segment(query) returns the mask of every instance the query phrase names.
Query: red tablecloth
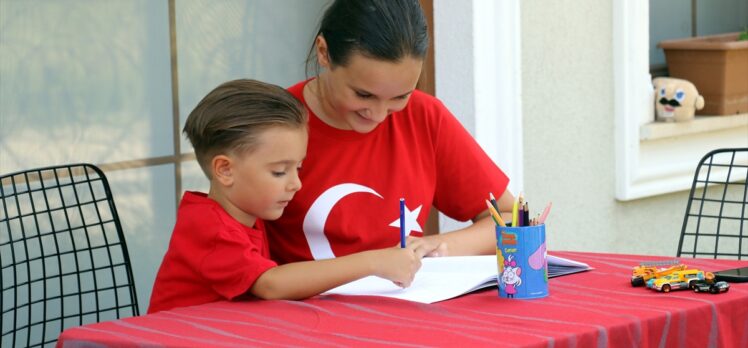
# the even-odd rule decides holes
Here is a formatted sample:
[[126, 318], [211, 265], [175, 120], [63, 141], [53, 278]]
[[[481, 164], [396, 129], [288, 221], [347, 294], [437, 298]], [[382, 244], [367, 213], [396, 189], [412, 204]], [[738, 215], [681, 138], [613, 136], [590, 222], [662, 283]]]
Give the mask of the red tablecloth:
[[[550, 253], [590, 264], [596, 270], [550, 279], [550, 297], [533, 300], [498, 299], [496, 287], [439, 303], [424, 304], [380, 297], [360, 296], [322, 296], [302, 301], [266, 301], [220, 302], [67, 329], [60, 337], [58, 347], [78, 347], [100, 344], [121, 347], [152, 346], [215, 347], [262, 346], [442, 346], [612, 347], [652, 347], [681, 346], [704, 347], [748, 347], [748, 283], [732, 283], [729, 292], [716, 295], [677, 290], [667, 294], [629, 285], [631, 268], [641, 261], [668, 259], [659, 257], [569, 252]], [[682, 259], [689, 267], [712, 271], [748, 265], [745, 261]]]

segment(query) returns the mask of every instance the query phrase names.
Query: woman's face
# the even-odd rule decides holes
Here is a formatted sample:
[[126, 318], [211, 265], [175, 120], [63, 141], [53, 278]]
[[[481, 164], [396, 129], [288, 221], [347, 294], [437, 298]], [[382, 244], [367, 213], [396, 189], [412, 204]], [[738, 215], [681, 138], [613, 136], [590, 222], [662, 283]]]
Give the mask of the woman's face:
[[411, 94], [415, 88], [422, 69], [422, 60], [408, 56], [397, 62], [384, 61], [366, 57], [359, 53], [354, 53], [346, 66], [332, 66], [324, 59], [320, 59], [321, 66], [326, 69], [319, 77], [318, 84], [320, 103], [323, 110], [322, 115], [317, 115], [332, 127], [347, 130], [353, 130], [360, 133], [367, 133], [372, 131], [392, 113], [403, 109], [406, 105]]

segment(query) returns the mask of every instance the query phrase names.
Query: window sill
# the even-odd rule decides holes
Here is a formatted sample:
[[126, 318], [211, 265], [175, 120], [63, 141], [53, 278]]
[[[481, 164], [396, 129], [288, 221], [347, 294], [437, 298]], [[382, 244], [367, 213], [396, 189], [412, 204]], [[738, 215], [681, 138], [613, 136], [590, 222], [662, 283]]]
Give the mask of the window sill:
[[744, 127], [748, 126], [748, 113], [743, 114], [720, 116], [697, 116], [692, 122], [654, 122], [645, 124], [640, 127], [639, 135], [642, 142], [681, 136], [688, 136], [703, 133], [713, 132], [740, 127]]
[[[681, 124], [663, 123], [648, 123], [638, 127], [640, 132], [633, 144], [632, 154], [634, 159], [627, 172], [629, 180], [625, 191], [616, 198], [624, 201], [689, 190], [692, 184], [694, 169], [703, 155], [714, 149], [732, 147], [748, 147], [748, 114], [714, 118], [707, 117]], [[647, 137], [643, 136], [646, 132], [650, 132]]]

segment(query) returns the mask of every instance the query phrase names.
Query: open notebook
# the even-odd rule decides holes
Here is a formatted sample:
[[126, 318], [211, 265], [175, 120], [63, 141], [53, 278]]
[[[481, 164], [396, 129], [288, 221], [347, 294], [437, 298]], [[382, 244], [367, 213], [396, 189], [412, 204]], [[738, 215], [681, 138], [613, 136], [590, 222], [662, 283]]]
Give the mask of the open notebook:
[[[423, 258], [422, 265], [410, 287], [404, 289], [397, 286], [385, 279], [373, 276], [363, 278], [327, 291], [323, 295], [333, 294], [383, 296], [424, 303], [433, 303], [453, 298], [480, 289], [497, 285], [497, 260], [495, 255], [467, 256]], [[592, 268], [583, 263], [559, 257], [548, 255], [548, 277], [554, 277], [584, 271]]]

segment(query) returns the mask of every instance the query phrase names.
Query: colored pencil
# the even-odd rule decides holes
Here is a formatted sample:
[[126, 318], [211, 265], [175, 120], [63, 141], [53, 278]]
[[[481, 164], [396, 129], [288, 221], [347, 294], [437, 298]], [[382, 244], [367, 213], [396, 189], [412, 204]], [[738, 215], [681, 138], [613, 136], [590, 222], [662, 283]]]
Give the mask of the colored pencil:
[[503, 227], [507, 227], [505, 223], [498, 212], [492, 205], [489, 201], [486, 201], [487, 205], [487, 206], [492, 217], [496, 224]]
[[400, 244], [401, 248], [405, 248], [405, 220], [404, 222], [405, 216], [404, 215], [405, 202], [404, 198], [400, 198]]
[[542, 214], [538, 220], [538, 224], [543, 224], [545, 221], [550, 211], [552, 204], [552, 202], [549, 202], [547, 206], [545, 208]]
[[495, 198], [495, 197], [492, 192], [489, 192], [490, 202], [494, 208], [494, 209], [498, 211], [499, 209], [497, 202]]

